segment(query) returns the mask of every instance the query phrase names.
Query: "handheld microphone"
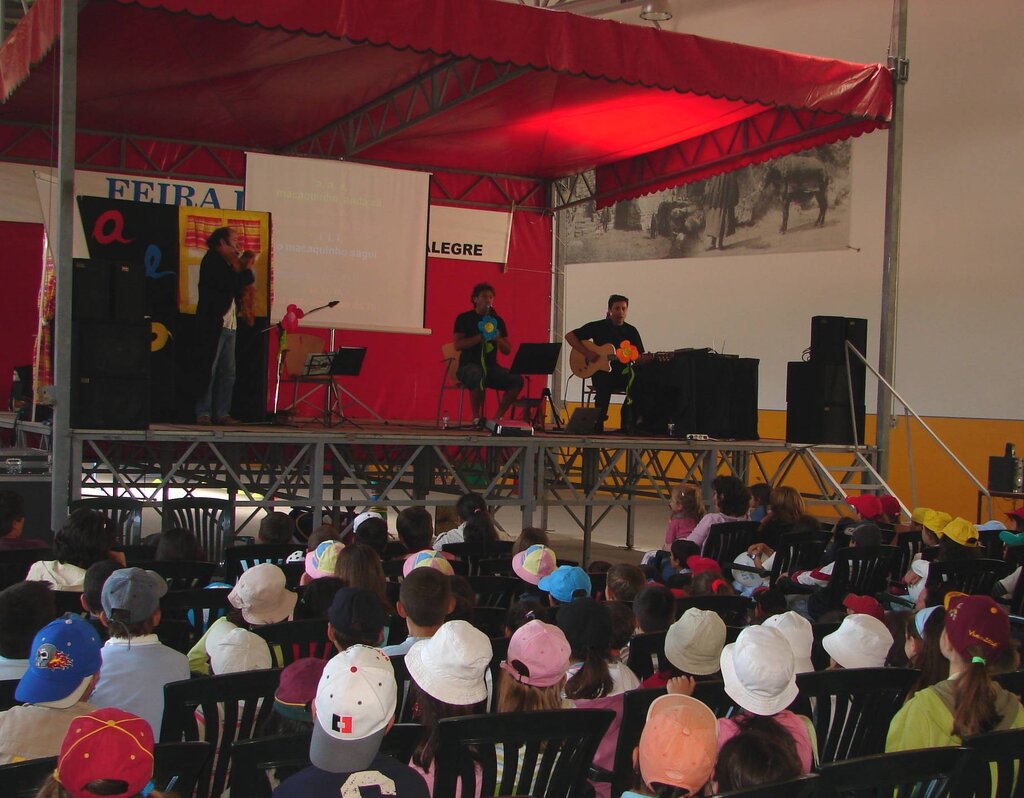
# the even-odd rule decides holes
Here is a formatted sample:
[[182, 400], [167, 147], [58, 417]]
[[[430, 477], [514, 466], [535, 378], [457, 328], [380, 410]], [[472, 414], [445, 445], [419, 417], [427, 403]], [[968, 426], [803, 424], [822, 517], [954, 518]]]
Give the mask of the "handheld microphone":
[[327, 303], [327, 307], [332, 308], [339, 304], [340, 300], [334, 300]]

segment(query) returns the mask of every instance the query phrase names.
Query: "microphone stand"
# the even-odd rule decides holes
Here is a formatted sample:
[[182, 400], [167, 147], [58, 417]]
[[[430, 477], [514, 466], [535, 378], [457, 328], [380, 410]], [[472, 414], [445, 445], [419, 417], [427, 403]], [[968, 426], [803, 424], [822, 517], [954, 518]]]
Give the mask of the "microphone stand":
[[[284, 355], [288, 350], [280, 346], [280, 339], [279, 337], [278, 347], [275, 385], [272, 415], [276, 423], [279, 421], [278, 409], [279, 403], [279, 393], [280, 389]], [[323, 305], [317, 307], [305, 312], [303, 318], [310, 316], [318, 312], [328, 308], [332, 308], [339, 304], [340, 300], [332, 300]], [[283, 330], [281, 323], [277, 322], [266, 327], [261, 333], [267, 333], [276, 328], [280, 331]]]

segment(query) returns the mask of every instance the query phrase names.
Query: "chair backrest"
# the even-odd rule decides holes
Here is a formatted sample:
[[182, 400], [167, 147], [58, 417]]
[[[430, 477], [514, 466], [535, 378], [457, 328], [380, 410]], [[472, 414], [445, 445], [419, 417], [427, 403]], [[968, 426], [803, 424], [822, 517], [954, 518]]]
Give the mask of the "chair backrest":
[[152, 561], [155, 555], [156, 544], [137, 543], [133, 544], [119, 544], [111, 550], [122, 552], [125, 562], [128, 567], [138, 567], [139, 563], [144, 562]]
[[32, 564], [37, 561], [54, 559], [53, 550], [47, 547], [40, 547], [36, 548], [16, 549], [0, 551], [0, 590], [24, 580]]
[[[204, 740], [212, 744], [215, 750], [212, 768], [200, 776], [196, 798], [219, 797], [226, 786], [231, 759], [232, 745], [236, 740], [251, 739], [272, 712], [274, 694], [279, 683], [280, 669], [273, 669], [204, 677], [169, 683], [164, 686], [165, 709], [161, 729], [161, 740], [165, 742]], [[202, 730], [196, 716], [196, 709], [201, 710]]]
[[411, 678], [407, 669], [404, 655], [395, 655], [390, 657], [394, 671], [397, 688], [397, 704], [395, 716], [397, 723], [408, 723], [413, 721], [414, 698]]
[[491, 638], [499, 637], [504, 634], [507, 609], [500, 607], [477, 606], [472, 609], [470, 620], [471, 624]]
[[251, 630], [265, 640], [270, 648], [274, 668], [283, 667], [300, 658], [312, 657], [326, 660], [334, 654], [335, 650], [327, 635], [327, 627], [328, 623], [326, 619], [312, 619], [308, 620], [288, 621], [256, 627]]
[[734, 701], [725, 691], [723, 680], [719, 679], [698, 680], [694, 685], [693, 697], [700, 701], [710, 708], [717, 718], [728, 718], [737, 713], [739, 708]]
[[611, 796], [617, 796], [631, 788], [634, 776], [633, 753], [639, 742], [650, 706], [656, 698], [667, 693], [665, 688], [643, 688], [627, 691], [623, 695], [623, 703], [611, 777]]
[[498, 540], [488, 544], [485, 548], [463, 543], [446, 544], [441, 547], [443, 551], [454, 556], [460, 561], [466, 564], [470, 576], [479, 574], [477, 563], [482, 560], [502, 556], [511, 557], [511, 551], [514, 545], [513, 541]]
[[511, 557], [506, 556], [502, 557], [489, 557], [480, 559], [475, 562], [478, 574], [482, 576], [492, 575], [497, 576], [514, 576]]
[[186, 619], [162, 618], [155, 632], [161, 643], [181, 653], [188, 654], [197, 639], [192, 625]]
[[803, 775], [791, 780], [764, 785], [760, 785], [723, 793], [718, 793], [712, 798], [811, 798], [816, 795], [815, 789], [819, 776], [813, 773]]
[[745, 596], [713, 595], [709, 596], [684, 597], [677, 599], [675, 603], [676, 618], [680, 617], [687, 609], [694, 607], [703, 610], [714, 612], [720, 616], [727, 626], [744, 626], [748, 624], [750, 610], [753, 606], [753, 600]]
[[114, 523], [119, 533], [119, 542], [125, 544], [139, 544], [142, 540], [142, 513], [143, 505], [141, 501], [127, 497], [89, 497], [69, 502], [69, 511], [85, 508], [99, 512]]
[[1024, 670], [1019, 670], [1011, 672], [994, 675], [993, 679], [1001, 685], [1005, 689], [1015, 694], [1019, 697], [1024, 695]]
[[815, 792], [816, 798], [905, 798], [960, 798], [971, 794], [969, 784], [971, 765], [971, 750], [963, 747], [938, 747], [851, 759], [822, 766]]
[[20, 679], [9, 679], [7, 680], [0, 680], [0, 711], [5, 711], [19, 704], [14, 694]]
[[173, 781], [174, 785], [172, 792], [183, 798], [188, 798], [193, 795], [204, 774], [208, 776], [210, 764], [214, 751], [211, 743], [200, 741], [190, 742], [165, 742], [157, 743], [154, 748], [154, 782], [161, 790]]
[[291, 333], [287, 335], [287, 347], [283, 352], [283, 361], [288, 378], [304, 376], [306, 359], [309, 354], [318, 354], [324, 352], [327, 342], [323, 337], [313, 334]]
[[973, 595], [991, 595], [996, 580], [1006, 569], [1006, 563], [1001, 560], [985, 559], [949, 561], [932, 562], [929, 567], [927, 581], [928, 586], [941, 584], [949, 589]]
[[179, 527], [193, 532], [199, 544], [205, 551], [210, 561], [218, 563], [223, 559], [225, 547], [234, 534], [234, 506], [230, 500], [188, 497], [166, 500], [163, 504], [163, 528]]
[[962, 744], [974, 752], [974, 773], [972, 778], [975, 798], [1020, 798], [1024, 793], [1024, 729], [1013, 729], [978, 735], [964, 739]]
[[979, 541], [982, 557], [1002, 561], [1005, 545], [999, 536], [1001, 530], [981, 530], [978, 533]]
[[[614, 717], [614, 712], [605, 710], [571, 709], [528, 713], [507, 713], [450, 718], [440, 721], [433, 795], [439, 797], [457, 796], [457, 781], [461, 778], [461, 797], [530, 795], [534, 798], [578, 798], [584, 791], [589, 768], [600, 740]], [[503, 766], [499, 777], [497, 765], [497, 747], [502, 746]], [[475, 748], [477, 759], [467, 754]], [[476, 772], [474, 763], [479, 764], [480, 772]]]
[[783, 534], [779, 537], [768, 582], [773, 586], [782, 573], [792, 573], [797, 570], [815, 569], [821, 561], [822, 555], [828, 543], [828, 533], [812, 531]]
[[730, 521], [712, 524], [705, 542], [703, 552], [704, 556], [715, 560], [724, 567], [731, 563], [736, 556], [749, 548], [751, 538], [759, 527], [758, 522], [748, 521]]
[[893, 564], [899, 553], [895, 546], [873, 546], [841, 548], [837, 553], [832, 576], [828, 589], [839, 601], [849, 593], [854, 593], [858, 595], [873, 595], [885, 589]]
[[923, 551], [923, 543], [921, 530], [910, 530], [895, 534], [892, 544], [899, 550], [889, 577], [894, 581], [899, 581], [908, 571], [915, 556]]
[[796, 675], [801, 698], [810, 702], [818, 744], [819, 762], [824, 763], [883, 753], [890, 722], [904, 702], [907, 693], [920, 674], [918, 670], [903, 668], [863, 668], [843, 670], [811, 672]]
[[54, 772], [57, 762], [57, 757], [49, 757], [24, 761], [0, 766], [0, 794], [7, 798], [35, 798], [43, 782]]
[[664, 651], [666, 631], [638, 634], [630, 639], [628, 658], [626, 664], [641, 681], [652, 675], [656, 670], [665, 670], [668, 666]]
[[194, 629], [194, 636], [197, 640], [215, 620], [227, 614], [231, 606], [228, 600], [229, 590], [224, 588], [207, 588], [190, 590], [170, 591], [159, 601], [163, 615], [170, 619], [182, 619], [188, 621]]
[[822, 641], [825, 637], [838, 629], [841, 624], [839, 621], [820, 621], [812, 624], [812, 644], [811, 659], [816, 671], [824, 671], [830, 664], [830, 656], [824, 648]]
[[203, 561], [142, 561], [133, 564], [137, 567], [153, 571], [165, 579], [170, 591], [200, 589], [207, 586], [213, 579], [217, 567], [215, 563]]
[[444, 367], [442, 388], [456, 387], [462, 387], [457, 378], [457, 373], [459, 361], [459, 352], [456, 350], [453, 342], [448, 342], [441, 345], [442, 361]]
[[81, 603], [82, 591], [56, 590], [52, 592], [58, 616], [68, 613], [76, 615], [81, 615], [85, 612]]
[[[236, 741], [232, 747], [232, 758], [230, 778], [230, 791], [232, 795], [254, 798], [270, 798], [273, 791], [270, 776], [271, 771], [284, 770], [290, 775], [310, 765], [309, 754], [311, 732], [299, 733]], [[275, 774], [278, 779], [283, 779], [285, 773]]]
[[224, 563], [225, 581], [234, 584], [244, 571], [258, 564], [269, 563], [276, 564], [285, 571], [287, 583], [291, 587], [296, 587], [304, 571], [306, 548], [304, 544], [251, 544], [245, 545], [228, 546], [224, 551]]
[[507, 610], [522, 593], [527, 590], [529, 586], [517, 577], [482, 575], [472, 575], [467, 578], [476, 595], [476, 607], [493, 607]]

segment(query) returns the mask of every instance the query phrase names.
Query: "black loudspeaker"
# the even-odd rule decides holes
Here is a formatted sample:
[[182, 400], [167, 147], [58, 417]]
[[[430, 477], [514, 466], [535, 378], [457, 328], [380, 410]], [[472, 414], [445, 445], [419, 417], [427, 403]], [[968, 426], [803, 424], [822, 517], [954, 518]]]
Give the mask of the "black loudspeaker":
[[859, 353], [866, 355], [867, 331], [867, 319], [829, 316], [814, 316], [812, 320], [810, 354], [810, 360], [818, 362], [845, 363], [845, 342], [850, 341]]
[[1024, 460], [1011, 456], [989, 456], [988, 485], [988, 490], [1003, 493], [1019, 493], [1024, 491]]
[[77, 376], [72, 379], [71, 394], [71, 426], [75, 428], [98, 429], [146, 429], [149, 424], [149, 379], [148, 374], [141, 376]]
[[145, 271], [141, 263], [92, 259], [74, 259], [73, 264], [73, 286], [72, 319], [78, 321], [142, 321], [146, 312], [146, 298]]
[[149, 385], [151, 328], [149, 322], [107, 322], [77, 321], [73, 323], [72, 354], [71, 426], [77, 428], [110, 429], [146, 429], [149, 423], [150, 389]]
[[864, 369], [851, 368], [854, 384], [854, 412], [856, 428], [856, 440], [852, 423], [845, 367], [826, 363], [801, 362], [789, 364], [787, 386], [787, 415], [786, 440], [790, 442], [849, 445], [864, 441], [865, 422], [864, 385]]
[[74, 376], [144, 376], [148, 378], [152, 335], [151, 324], [144, 322], [74, 322], [72, 342], [72, 372]]

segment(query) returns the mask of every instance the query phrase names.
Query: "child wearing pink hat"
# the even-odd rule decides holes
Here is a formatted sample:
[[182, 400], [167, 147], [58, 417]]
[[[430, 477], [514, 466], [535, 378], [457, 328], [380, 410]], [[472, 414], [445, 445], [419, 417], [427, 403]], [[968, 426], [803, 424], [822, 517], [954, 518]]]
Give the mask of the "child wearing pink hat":
[[991, 731], [1024, 728], [1024, 711], [1018, 698], [1004, 689], [992, 680], [992, 665], [1010, 644], [1010, 624], [1008, 614], [988, 596], [949, 593], [946, 600], [945, 625], [939, 640], [940, 650], [949, 663], [949, 678], [919, 692], [907, 701], [891, 721], [886, 743], [886, 752], [957, 745], [966, 737]]

